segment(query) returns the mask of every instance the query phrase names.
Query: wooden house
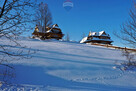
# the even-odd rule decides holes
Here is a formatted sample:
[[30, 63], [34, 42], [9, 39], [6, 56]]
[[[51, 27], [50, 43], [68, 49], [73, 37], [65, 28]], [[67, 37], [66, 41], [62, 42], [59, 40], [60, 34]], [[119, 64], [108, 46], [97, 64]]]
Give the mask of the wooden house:
[[100, 32], [89, 32], [89, 33], [88, 37], [83, 38], [80, 42], [81, 43], [95, 43], [106, 44], [110, 44], [114, 41], [112, 41], [110, 35], [105, 32], [106, 31], [102, 31]]
[[33, 38], [37, 37], [44, 40], [45, 39], [58, 39], [56, 40], [62, 39], [62, 38], [64, 35], [61, 30], [57, 24], [55, 24], [51, 27], [46, 27], [46, 32], [43, 27], [39, 26], [36, 25], [34, 32], [32, 33], [33, 37]]

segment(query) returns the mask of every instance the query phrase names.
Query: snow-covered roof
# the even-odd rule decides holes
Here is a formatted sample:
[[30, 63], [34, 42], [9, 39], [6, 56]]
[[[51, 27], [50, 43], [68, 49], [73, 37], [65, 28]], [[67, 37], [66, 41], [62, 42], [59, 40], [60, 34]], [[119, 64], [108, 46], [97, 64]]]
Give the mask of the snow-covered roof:
[[53, 32], [60, 32], [60, 29], [58, 25], [56, 24], [54, 24], [50, 30], [46, 31], [46, 33]]
[[82, 43], [86, 42], [88, 37], [85, 37], [79, 42]]
[[[46, 31], [46, 33], [52, 32], [53, 27], [54, 29], [58, 29], [59, 30], [55, 30], [53, 31], [59, 32], [60, 29], [58, 25], [56, 24], [52, 25], [52, 29], [51, 27], [50, 29]], [[44, 30], [43, 26], [39, 26], [37, 24], [35, 28], [37, 32], [40, 32], [45, 33], [45, 30]]]
[[92, 32], [91, 35], [97, 35], [97, 33], [96, 32]]
[[51, 29], [49, 30], [47, 30], [46, 33], [52, 32]]
[[109, 34], [106, 34], [105, 31], [101, 31], [99, 32], [89, 32], [89, 36], [109, 36]]
[[56, 23], [55, 25], [54, 23], [53, 28], [57, 28], [60, 29], [58, 25]]
[[99, 37], [100, 36], [104, 33], [106, 32], [104, 31], [100, 31], [99, 33]]

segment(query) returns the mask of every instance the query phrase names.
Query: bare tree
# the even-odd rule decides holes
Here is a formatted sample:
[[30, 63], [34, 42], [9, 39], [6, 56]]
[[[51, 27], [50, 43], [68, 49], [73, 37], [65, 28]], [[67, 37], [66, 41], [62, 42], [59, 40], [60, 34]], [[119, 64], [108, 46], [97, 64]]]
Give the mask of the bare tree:
[[[14, 60], [18, 60], [24, 58], [29, 58], [29, 55], [27, 55], [31, 52], [29, 51], [25, 54], [24, 55], [23, 50], [25, 47], [20, 45], [17, 41], [17, 36], [18, 36], [26, 31], [30, 30], [30, 26], [28, 26], [29, 24], [33, 20], [31, 16], [32, 16], [32, 11], [30, 14], [29, 10], [34, 6], [34, 1], [30, 0], [0, 0], [0, 66], [3, 70], [3, 66], [8, 68], [13, 69], [7, 62]], [[0, 79], [1, 77], [2, 76], [14, 76], [8, 72], [10, 71], [5, 70], [3, 74], [0, 70]], [[4, 37], [4, 41], [3, 39]]]
[[50, 27], [51, 27], [52, 23], [52, 16], [47, 4], [42, 2], [38, 5], [38, 7], [36, 11], [35, 17], [37, 21], [36, 22], [37, 25], [41, 27], [42, 27], [42, 32], [44, 32], [48, 30], [45, 28]]
[[66, 42], [67, 41], [70, 41], [70, 37], [68, 32], [65, 37]]
[[117, 37], [121, 39], [130, 46], [136, 48], [136, 5], [134, 1], [134, 5], [135, 7], [134, 8], [130, 10], [130, 18], [126, 23], [122, 24], [120, 34], [118, 31], [118, 35], [116, 32], [115, 34]]
[[126, 61], [119, 63], [116, 61], [116, 62], [117, 67], [115, 68], [118, 68], [123, 71], [128, 70], [134, 70], [136, 67], [136, 63], [135, 54], [131, 53], [127, 51], [123, 51], [122, 53], [122, 57], [123, 55], [126, 59]]
[[86, 37], [85, 33], [82, 34], [82, 40], [85, 36]]

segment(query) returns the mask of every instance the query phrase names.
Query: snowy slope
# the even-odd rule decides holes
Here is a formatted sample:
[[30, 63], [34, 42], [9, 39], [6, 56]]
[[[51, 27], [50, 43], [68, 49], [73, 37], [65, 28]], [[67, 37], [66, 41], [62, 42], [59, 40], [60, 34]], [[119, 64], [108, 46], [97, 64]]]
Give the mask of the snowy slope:
[[[66, 42], [54, 41], [43, 41], [32, 39], [22, 38], [20, 41], [22, 45], [27, 45], [25, 46], [31, 47], [31, 51], [36, 50], [36, 54], [32, 54], [32, 58], [30, 59], [23, 59], [19, 61], [12, 61], [10, 64], [14, 65], [15, 69], [16, 76], [12, 81], [13, 85], [12, 87], [8, 87], [5, 89], [10, 89], [11, 91], [14, 89], [26, 90], [39, 91], [37, 90], [44, 91], [88, 91], [92, 90], [103, 91], [112, 91], [119, 90], [126, 91], [131, 90], [135, 91], [136, 89], [136, 72], [134, 71], [127, 71], [123, 72], [118, 69], [113, 69], [114, 66], [116, 61], [125, 61], [125, 58], [121, 56], [122, 52], [118, 50], [95, 46], [91, 45], [75, 43]], [[0, 43], [7, 43], [6, 40], [0, 40]], [[25, 48], [25, 50], [29, 49]]]

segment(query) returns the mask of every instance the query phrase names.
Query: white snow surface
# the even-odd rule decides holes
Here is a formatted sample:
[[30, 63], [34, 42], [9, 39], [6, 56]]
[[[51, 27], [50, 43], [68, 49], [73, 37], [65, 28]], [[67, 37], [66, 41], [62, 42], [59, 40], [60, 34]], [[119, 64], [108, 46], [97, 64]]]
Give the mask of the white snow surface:
[[[22, 38], [18, 41], [23, 45], [29, 47], [24, 49], [24, 53], [30, 46], [32, 51], [36, 50], [36, 53], [31, 55], [33, 57], [30, 59], [24, 59], [17, 61], [15, 60], [10, 62], [14, 67], [16, 76], [12, 81], [13, 85], [5, 88], [1, 88], [1, 90], [20, 91], [73, 91], [93, 91], [91, 90], [100, 91], [127, 91], [131, 90], [132, 91], [136, 91], [136, 72], [134, 71], [122, 71], [118, 69], [116, 69], [115, 64], [116, 61], [122, 62], [125, 61], [125, 58], [121, 56], [122, 52], [118, 50], [101, 47], [87, 44], [85, 44], [57, 41], [48, 40], [44, 41], [34, 39]], [[4, 39], [0, 39], [0, 44], [4, 44], [9, 43], [8, 40]]]

